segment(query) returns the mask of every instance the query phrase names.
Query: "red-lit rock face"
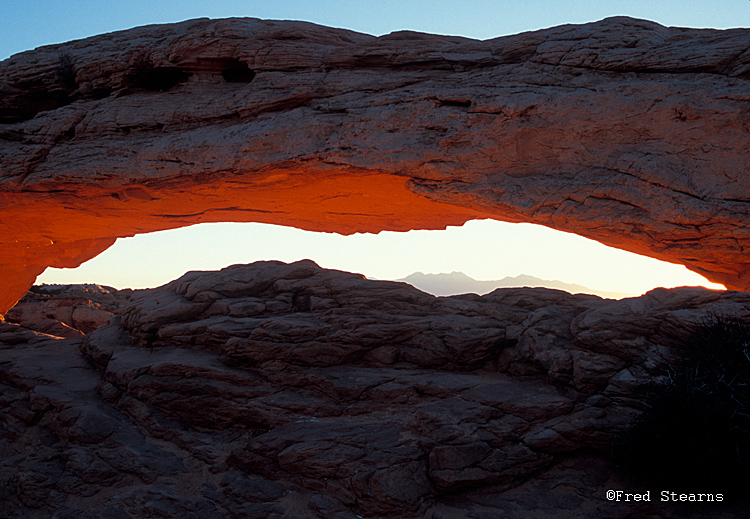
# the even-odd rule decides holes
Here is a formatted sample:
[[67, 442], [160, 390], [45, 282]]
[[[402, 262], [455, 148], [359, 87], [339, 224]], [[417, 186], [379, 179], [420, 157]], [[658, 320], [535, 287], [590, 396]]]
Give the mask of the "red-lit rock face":
[[750, 288], [750, 263], [743, 251], [750, 243], [748, 221], [750, 125], [748, 32], [674, 29], [624, 17], [581, 26], [568, 26], [485, 41], [404, 32], [377, 37], [297, 22], [270, 22], [251, 19], [201, 20], [136, 29], [21, 53], [0, 63], [0, 311], [10, 308], [46, 266], [74, 266], [106, 249], [118, 237], [211, 221], [254, 221], [344, 233], [443, 227], [477, 217], [540, 224], [586, 236], [612, 246], [681, 264], [733, 289]]

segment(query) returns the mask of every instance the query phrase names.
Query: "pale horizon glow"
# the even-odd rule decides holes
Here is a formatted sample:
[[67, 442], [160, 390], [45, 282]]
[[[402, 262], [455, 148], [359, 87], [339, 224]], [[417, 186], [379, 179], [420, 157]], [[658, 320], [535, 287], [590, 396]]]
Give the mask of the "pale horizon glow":
[[[401, 278], [416, 271], [431, 273], [461, 271], [480, 281], [522, 274], [583, 285], [593, 289], [639, 294], [655, 286], [708, 285], [704, 278], [681, 267], [609, 248], [581, 237], [526, 224], [513, 225], [496, 222], [469, 222], [465, 226], [438, 232], [425, 231], [344, 237], [333, 234], [309, 233], [295, 229], [257, 224], [207, 224], [118, 240], [114, 246], [77, 269], [48, 269], [36, 282], [41, 283], [97, 283], [119, 287], [158, 286], [191, 270], [215, 270], [234, 263], [246, 263], [262, 259], [296, 260], [310, 257], [322, 266], [363, 273], [369, 277], [383, 279]], [[281, 20], [299, 20], [376, 35], [405, 30], [487, 39], [560, 25], [586, 23], [613, 16], [627, 16], [649, 20], [668, 26], [716, 28], [750, 27], [750, 3], [733, 0], [665, 0], [657, 3], [651, 0], [571, 0], [563, 3], [550, 0], [511, 0], [499, 3], [488, 0], [382, 0], [376, 3], [351, 0], [288, 0], [260, 1], [234, 0], [181, 0], [110, 2], [95, 0], [38, 0], [34, 2], [6, 2], [0, 22], [0, 59], [43, 45], [58, 43], [144, 25], [177, 22], [195, 18], [250, 17]]]
[[449, 227], [443, 231], [382, 232], [378, 234], [355, 234], [350, 236], [304, 231], [295, 228], [253, 223], [212, 223], [118, 239], [113, 247], [76, 269], [49, 269], [37, 279], [37, 284], [95, 283], [120, 288], [147, 288], [162, 285], [192, 270], [218, 270], [229, 265], [265, 260], [294, 261], [310, 258], [322, 267], [360, 273], [371, 279], [401, 279], [415, 272], [438, 274], [460, 271], [477, 280], [494, 280], [525, 274], [545, 279], [581, 284], [591, 289], [639, 295], [655, 287], [700, 286], [723, 289], [681, 266], [660, 261], [609, 247], [583, 237], [532, 224], [513, 224], [491, 220], [473, 220], [460, 227]]

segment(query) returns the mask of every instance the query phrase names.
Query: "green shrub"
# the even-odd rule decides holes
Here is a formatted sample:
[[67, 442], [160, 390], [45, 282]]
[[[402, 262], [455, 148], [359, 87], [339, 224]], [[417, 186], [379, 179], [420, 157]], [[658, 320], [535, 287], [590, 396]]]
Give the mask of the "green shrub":
[[644, 412], [630, 430], [616, 437], [613, 443], [613, 455], [617, 464], [629, 474], [639, 479], [655, 483], [670, 484], [686, 490], [693, 489], [724, 491], [742, 488], [744, 493], [750, 480], [750, 327], [738, 320], [712, 316], [689, 337], [685, 345], [685, 358], [683, 363], [670, 369], [668, 384], [655, 389], [650, 395]]

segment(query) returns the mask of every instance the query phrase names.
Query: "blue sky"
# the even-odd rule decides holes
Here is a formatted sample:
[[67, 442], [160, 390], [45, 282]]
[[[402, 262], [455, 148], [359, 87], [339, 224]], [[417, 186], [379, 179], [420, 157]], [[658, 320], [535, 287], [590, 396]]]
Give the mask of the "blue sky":
[[[432, 232], [390, 233], [345, 237], [251, 224], [210, 224], [121, 240], [105, 253], [75, 270], [48, 269], [37, 282], [55, 283], [94, 282], [121, 287], [145, 287], [164, 283], [189, 270], [215, 269], [234, 263], [268, 259], [292, 260], [310, 257], [323, 266], [354, 271], [382, 279], [404, 277], [414, 271], [435, 272], [463, 271], [478, 279], [497, 279], [522, 273], [577, 283], [603, 290], [640, 293], [653, 287], [701, 283], [702, 278], [682, 268], [608, 248], [586, 239], [526, 224], [518, 226], [496, 222], [471, 222], [464, 227]], [[183, 0], [178, 1], [3, 0], [0, 9], [0, 59], [35, 47], [148, 24], [175, 22], [193, 18], [248, 17], [301, 20], [378, 35], [404, 29], [485, 39], [569, 23], [583, 23], [621, 14], [673, 26], [723, 28], [750, 26], [750, 4], [747, 0], [679, 1], [667, 0], [631, 1], [583, 0], [579, 1], [517, 0], [510, 1], [382, 0], [375, 2], [334, 0], [212, 1]]]

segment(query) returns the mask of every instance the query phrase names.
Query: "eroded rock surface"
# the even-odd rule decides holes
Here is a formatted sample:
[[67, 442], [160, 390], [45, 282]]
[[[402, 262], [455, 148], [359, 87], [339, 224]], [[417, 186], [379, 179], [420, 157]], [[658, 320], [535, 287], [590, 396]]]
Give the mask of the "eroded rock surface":
[[45, 285], [33, 287], [5, 316], [6, 321], [22, 325], [27, 328], [48, 334], [63, 337], [73, 337], [82, 336], [107, 324], [110, 318], [119, 313], [122, 307], [128, 302], [132, 292], [131, 290], [117, 290], [111, 287], [90, 284], [88, 285]]
[[[607, 488], [629, 488], [609, 461], [611, 439], [641, 412], [646, 391], [665, 377], [665, 368], [682, 358], [681, 340], [710, 313], [750, 318], [750, 294], [693, 288], [657, 289], [639, 298], [613, 300], [546, 289], [501, 289], [484, 296], [470, 295], [436, 298], [402, 283], [366, 280], [359, 275], [323, 269], [308, 260], [295, 263], [265, 262], [230, 267], [218, 272], [192, 272], [160, 288], [134, 292], [108, 324], [82, 337], [59, 338], [10, 323], [0, 323], [0, 436], [1, 516], [10, 518], [99, 517], [352, 519], [359, 517], [442, 519], [505, 517], [698, 517], [683, 507], [650, 503], [613, 503], [604, 498]], [[743, 517], [744, 509], [707, 507], [698, 510], [705, 517]]]
[[109, 247], [117, 237], [210, 221], [255, 221], [342, 233], [438, 228], [476, 218], [537, 223], [580, 234], [613, 246], [681, 264], [733, 289], [749, 288], [748, 180], [750, 31], [666, 28], [651, 22], [619, 17], [579, 26], [571, 25], [484, 41], [406, 32], [377, 37], [302, 23], [248, 19], [194, 20], [171, 25], [149, 26], [25, 52], [0, 62], [0, 313], [16, 303], [46, 266], [72, 267]]

